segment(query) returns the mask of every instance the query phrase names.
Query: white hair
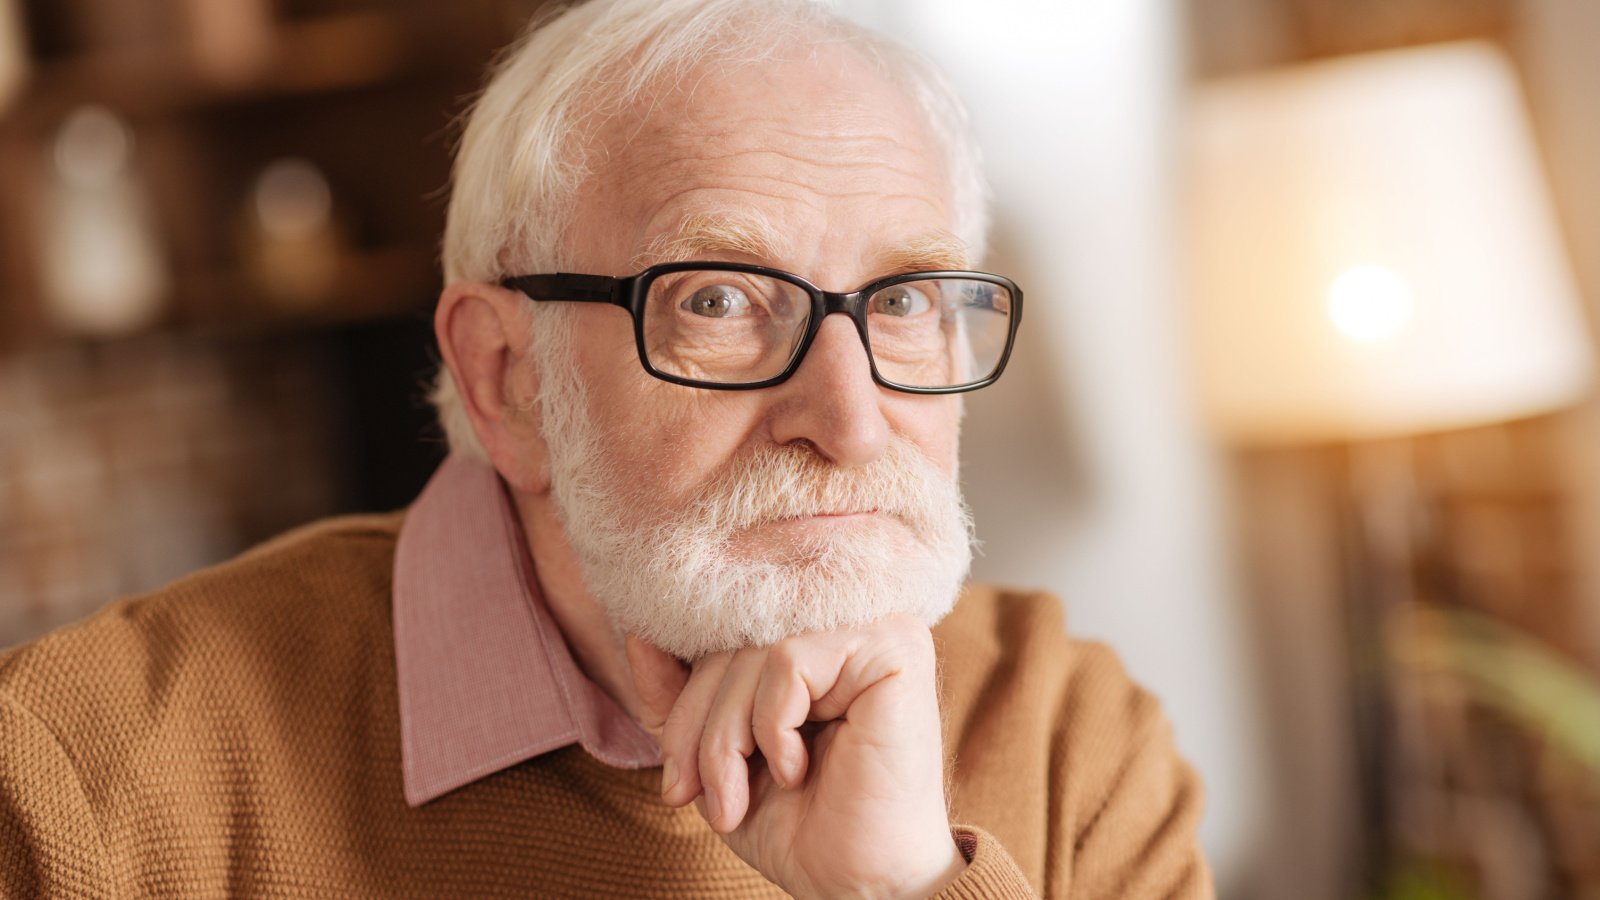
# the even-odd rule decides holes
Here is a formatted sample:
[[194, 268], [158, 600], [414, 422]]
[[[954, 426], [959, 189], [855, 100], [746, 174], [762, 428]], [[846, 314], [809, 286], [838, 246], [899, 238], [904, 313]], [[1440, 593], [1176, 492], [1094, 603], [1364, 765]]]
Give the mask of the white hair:
[[[473, 281], [492, 283], [507, 275], [561, 270], [561, 244], [577, 191], [590, 172], [582, 144], [606, 117], [628, 106], [659, 81], [679, 76], [710, 52], [754, 62], [797, 42], [844, 42], [858, 50], [910, 96], [934, 134], [943, 138], [954, 230], [975, 262], [983, 256], [988, 230], [988, 193], [977, 143], [964, 107], [940, 71], [921, 55], [848, 21], [818, 0], [587, 0], [534, 20], [522, 37], [503, 54], [469, 114], [455, 160], [442, 252], [445, 282]], [[485, 455], [469, 422], [448, 367], [441, 366], [431, 398], [452, 451], [480, 457]], [[571, 313], [563, 304], [527, 304], [532, 328], [554, 327]]]

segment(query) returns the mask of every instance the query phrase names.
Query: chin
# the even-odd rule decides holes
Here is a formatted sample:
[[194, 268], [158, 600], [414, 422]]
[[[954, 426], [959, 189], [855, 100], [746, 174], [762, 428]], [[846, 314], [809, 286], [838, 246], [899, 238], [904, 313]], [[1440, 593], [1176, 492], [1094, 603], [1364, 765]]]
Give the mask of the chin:
[[822, 537], [790, 543], [776, 555], [759, 550], [776, 523], [753, 529], [748, 536], [756, 543], [728, 551], [664, 553], [642, 568], [613, 566], [600, 575], [595, 592], [619, 631], [635, 634], [680, 659], [692, 660], [711, 653], [772, 644], [794, 635], [862, 626], [894, 614], [907, 614], [931, 626], [951, 610], [970, 564], [970, 546], [963, 540], [935, 547], [917, 540], [904, 525], [882, 516], [868, 516], [861, 522], [802, 523], [780, 526], [826, 530]]

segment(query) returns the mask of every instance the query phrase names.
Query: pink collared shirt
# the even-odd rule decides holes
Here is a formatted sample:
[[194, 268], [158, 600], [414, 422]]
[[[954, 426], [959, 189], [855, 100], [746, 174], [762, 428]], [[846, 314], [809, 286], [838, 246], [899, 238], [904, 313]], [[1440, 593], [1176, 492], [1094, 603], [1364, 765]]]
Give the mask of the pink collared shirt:
[[523, 761], [576, 742], [599, 761], [622, 768], [643, 768], [661, 764], [659, 745], [615, 701], [580, 671], [542, 597], [521, 526], [500, 475], [487, 463], [453, 455], [444, 461], [408, 512], [399, 535], [394, 564], [393, 609], [404, 784], [407, 803], [416, 806]]

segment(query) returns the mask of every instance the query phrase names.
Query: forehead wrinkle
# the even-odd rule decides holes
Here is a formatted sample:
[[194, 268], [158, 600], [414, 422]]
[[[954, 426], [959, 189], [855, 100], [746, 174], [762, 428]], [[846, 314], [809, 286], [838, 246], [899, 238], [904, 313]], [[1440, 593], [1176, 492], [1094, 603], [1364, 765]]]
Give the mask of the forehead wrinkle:
[[[784, 190], [785, 197], [818, 208], [817, 200], [874, 196], [889, 200], [909, 199], [939, 204], [946, 200], [944, 193], [929, 194], [922, 188], [926, 175], [906, 160], [881, 158], [841, 159], [825, 153], [813, 157], [781, 149], [751, 147], [722, 152], [700, 151], [680, 153], [666, 159], [633, 160], [616, 168], [611, 190], [619, 193], [651, 197], [651, 205], [659, 209], [686, 194], [705, 189], [748, 190], [756, 194], [771, 195], [776, 187], [799, 189], [792, 197]], [[764, 157], [782, 161], [780, 166], [740, 166], [737, 161]], [[682, 185], [659, 197], [651, 196], [665, 184]], [[893, 184], [882, 183], [891, 175]]]
[[[881, 130], [860, 131], [785, 127], [784, 122], [761, 119], [734, 125], [714, 128], [679, 123], [652, 136], [659, 146], [673, 149], [680, 159], [699, 161], [722, 161], [745, 155], [773, 154], [811, 164], [880, 165], [891, 162], [912, 171], [919, 164], [907, 158], [909, 152], [906, 140]], [[711, 147], [728, 148], [721, 152], [710, 151]]]
[[788, 247], [785, 239], [764, 215], [754, 210], [719, 210], [692, 213], [682, 219], [675, 229], [656, 235], [633, 258], [632, 265], [635, 270], [666, 262], [687, 261], [713, 254], [738, 254], [765, 261], [784, 258]]

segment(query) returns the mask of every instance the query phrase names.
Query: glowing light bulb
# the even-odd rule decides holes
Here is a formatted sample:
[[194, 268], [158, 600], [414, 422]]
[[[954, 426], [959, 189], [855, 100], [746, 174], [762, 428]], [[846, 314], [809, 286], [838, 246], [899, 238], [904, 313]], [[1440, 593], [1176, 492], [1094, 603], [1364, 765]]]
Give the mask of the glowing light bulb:
[[1327, 292], [1327, 314], [1337, 330], [1350, 339], [1363, 342], [1375, 342], [1392, 338], [1403, 330], [1413, 316], [1413, 293], [1404, 279], [1392, 270], [1380, 266], [1364, 265], [1346, 270], [1333, 281]]

